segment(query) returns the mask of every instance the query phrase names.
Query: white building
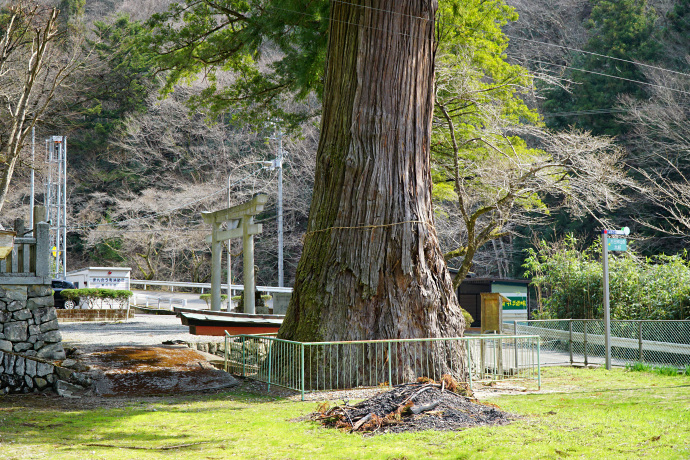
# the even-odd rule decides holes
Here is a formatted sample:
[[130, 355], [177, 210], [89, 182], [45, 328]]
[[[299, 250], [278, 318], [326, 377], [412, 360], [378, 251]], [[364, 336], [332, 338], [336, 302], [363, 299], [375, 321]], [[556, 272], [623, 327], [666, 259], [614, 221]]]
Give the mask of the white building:
[[78, 288], [100, 288], [122, 290], [130, 290], [130, 278], [131, 268], [127, 267], [89, 267], [69, 272], [66, 275], [66, 279], [74, 284]]

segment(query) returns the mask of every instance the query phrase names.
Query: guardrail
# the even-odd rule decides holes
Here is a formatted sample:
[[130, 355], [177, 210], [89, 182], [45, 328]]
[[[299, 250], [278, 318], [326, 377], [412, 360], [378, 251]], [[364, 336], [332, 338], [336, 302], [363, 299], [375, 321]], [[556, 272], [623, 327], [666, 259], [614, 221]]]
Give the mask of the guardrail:
[[[173, 293], [176, 287], [180, 288], [200, 289], [203, 295], [205, 289], [211, 290], [211, 283], [198, 283], [186, 282], [168, 281], [146, 280], [142, 280], [130, 279], [130, 286], [134, 285], [143, 286], [145, 290], [149, 286], [154, 286], [169, 287]], [[260, 292], [277, 293], [292, 293], [293, 289], [289, 287], [256, 286], [256, 290]], [[232, 284], [230, 287], [232, 291], [243, 291], [245, 286]], [[221, 284], [221, 288], [223, 291], [227, 291], [228, 284]]]
[[143, 295], [139, 294], [134, 294], [131, 301], [131, 305], [140, 306], [145, 306], [146, 308], [150, 308], [151, 304], [155, 304], [156, 308], [160, 309], [167, 304], [167, 308], [171, 311], [173, 311], [173, 304], [177, 304], [183, 307], [187, 308], [187, 299], [180, 299], [171, 297]]
[[[669, 365], [682, 368], [690, 365], [690, 321], [638, 320], [611, 320], [611, 351], [614, 364], [621, 365], [637, 362], [661, 365]], [[540, 336], [545, 354], [556, 360], [560, 358], [562, 362], [572, 364], [582, 362], [586, 365], [603, 362], [605, 354], [604, 325], [603, 320], [566, 320], [535, 320], [514, 322], [513, 327], [515, 334], [527, 334]]]
[[[535, 379], [541, 388], [539, 336], [504, 336], [500, 335], [444, 338], [354, 341], [350, 342], [297, 342], [280, 339], [267, 335], [230, 335], [225, 333], [225, 371], [268, 383], [299, 391], [304, 401], [305, 392], [364, 387], [391, 386], [425, 377], [439, 381], [443, 374], [451, 374], [456, 380], [469, 383], [470, 390], [475, 380]], [[463, 359], [468, 367], [462, 366]]]

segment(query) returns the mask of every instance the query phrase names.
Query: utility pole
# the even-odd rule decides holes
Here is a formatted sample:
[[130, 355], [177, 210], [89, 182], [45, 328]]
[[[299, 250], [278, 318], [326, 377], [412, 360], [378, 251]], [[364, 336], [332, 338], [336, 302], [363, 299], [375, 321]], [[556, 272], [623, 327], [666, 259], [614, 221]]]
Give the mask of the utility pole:
[[[231, 243], [231, 239], [228, 239], [226, 243], [227, 243], [227, 311], [230, 311], [230, 307], [232, 304], [232, 291], [231, 287], [232, 273], [232, 266]], [[228, 184], [227, 203], [227, 207], [230, 208], [231, 206], [231, 179], [228, 173]], [[228, 221], [228, 228], [230, 225]]]
[[278, 134], [279, 144], [278, 155], [276, 159], [275, 164], [278, 169], [278, 189], [277, 206], [278, 210], [277, 223], [278, 245], [278, 287], [284, 287], [283, 255], [283, 166], [282, 131], [279, 130]]
[[63, 247], [62, 258], [62, 279], [66, 280], [66, 246], [67, 242], [66, 233], [66, 223], [67, 211], [66, 207], [67, 195], [66, 191], [67, 163], [66, 159], [67, 155], [67, 146], [66, 137], [62, 136], [62, 149], [63, 173], [62, 177], [63, 183], [62, 185], [63, 195], [62, 207], [63, 205], [62, 234]]
[[282, 139], [283, 135], [282, 131], [278, 128], [276, 135], [270, 139], [278, 141], [278, 150], [276, 158], [272, 161], [265, 163], [269, 166], [270, 170], [278, 169], [277, 213], [277, 225], [278, 247], [278, 287], [284, 287], [283, 252], [283, 163], [284, 153], [282, 143]]
[[605, 365], [607, 370], [611, 370], [611, 343], [610, 320], [609, 282], [608, 255], [608, 230], [602, 230], [602, 242], [603, 252], [602, 256], [603, 264], [603, 291], [604, 313], [605, 339]]

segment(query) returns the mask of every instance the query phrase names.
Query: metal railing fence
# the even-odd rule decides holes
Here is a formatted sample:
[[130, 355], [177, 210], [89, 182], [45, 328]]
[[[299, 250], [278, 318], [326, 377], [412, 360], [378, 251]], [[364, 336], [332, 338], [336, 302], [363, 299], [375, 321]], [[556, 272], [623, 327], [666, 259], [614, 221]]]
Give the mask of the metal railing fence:
[[392, 386], [425, 377], [438, 381], [445, 374], [449, 374], [459, 381], [468, 383], [471, 389], [474, 381], [514, 379], [534, 380], [541, 385], [539, 336], [505, 336], [501, 335], [442, 338], [357, 341], [345, 342], [299, 342], [284, 340], [268, 335], [231, 335], [225, 334], [225, 371], [298, 391], [304, 400], [304, 392], [366, 387]]
[[137, 294], [134, 294], [131, 299], [130, 304], [134, 306], [143, 306], [147, 308], [153, 307], [159, 309], [165, 308], [173, 312], [173, 303], [185, 308], [187, 307], [187, 300], [168, 296], [153, 296]]
[[[145, 291], [148, 286], [155, 286], [168, 288], [172, 293], [177, 288], [195, 289], [200, 291], [203, 295], [205, 289], [210, 291], [212, 284], [210, 283], [181, 282], [173, 281], [146, 280], [129, 279], [130, 286], [143, 286]], [[260, 292], [266, 292], [270, 294], [277, 293], [292, 293], [292, 287], [256, 286], [256, 290]], [[245, 286], [233, 284], [230, 287], [232, 291], [243, 291]], [[226, 283], [221, 283], [221, 290], [226, 291], [228, 286]]]
[[[690, 365], [690, 320], [611, 320], [611, 349], [612, 363], [619, 366], [636, 362], [672, 366], [683, 368]], [[601, 364], [605, 361], [604, 320], [566, 320], [535, 320], [514, 322], [507, 330], [511, 330], [517, 335], [522, 334], [537, 335], [541, 337], [542, 351], [542, 364], [563, 364], [568, 363]]]

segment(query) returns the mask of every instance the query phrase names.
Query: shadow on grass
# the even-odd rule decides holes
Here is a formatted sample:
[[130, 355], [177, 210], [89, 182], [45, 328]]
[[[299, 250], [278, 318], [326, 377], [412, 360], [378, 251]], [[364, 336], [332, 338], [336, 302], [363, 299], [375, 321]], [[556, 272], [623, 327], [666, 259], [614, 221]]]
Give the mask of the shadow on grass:
[[229, 440], [215, 438], [207, 428], [206, 421], [216, 416], [215, 423], [222, 424], [232, 420], [254, 418], [253, 414], [246, 413], [267, 404], [279, 402], [285, 398], [253, 391], [244, 384], [234, 390], [199, 394], [132, 397], [85, 397], [78, 399], [66, 399], [55, 396], [37, 395], [15, 395], [0, 397], [0, 444], [9, 443], [42, 449], [53, 447], [62, 450], [68, 451], [88, 446], [107, 448], [139, 449], [152, 451], [182, 448], [192, 448], [198, 444], [222, 446]]

